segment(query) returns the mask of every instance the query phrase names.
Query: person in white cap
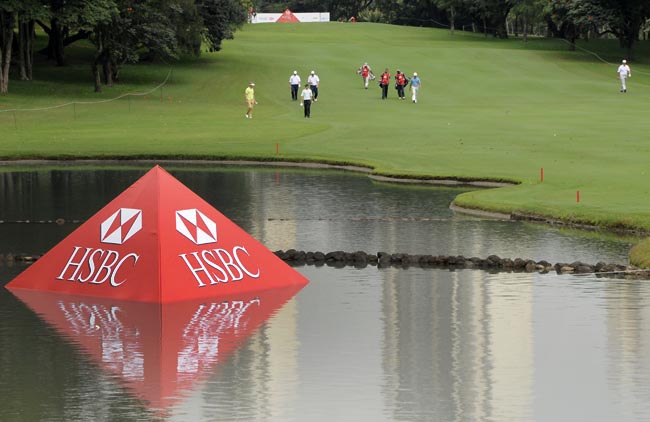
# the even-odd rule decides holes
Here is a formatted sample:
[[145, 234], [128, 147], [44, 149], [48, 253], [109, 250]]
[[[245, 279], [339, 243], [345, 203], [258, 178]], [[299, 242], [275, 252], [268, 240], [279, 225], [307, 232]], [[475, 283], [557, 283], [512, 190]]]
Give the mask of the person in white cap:
[[419, 77], [418, 76], [417, 72], [413, 72], [413, 76], [410, 80], [410, 87], [412, 95], [412, 101], [413, 103], [417, 103], [418, 92], [421, 85], [421, 81]]
[[248, 109], [246, 114], [245, 117], [248, 118], [252, 119], [252, 113], [254, 105], [258, 103], [255, 99], [255, 95], [254, 90], [255, 83], [254, 82], [250, 82], [248, 87], [246, 88], [245, 93], [245, 98], [247, 105]]
[[289, 82], [291, 90], [291, 94], [292, 100], [296, 101], [298, 98], [298, 91], [301, 83], [301, 79], [296, 70], [295, 69], [290, 77]]
[[624, 60], [622, 60], [622, 64], [618, 67], [617, 72], [619, 76], [621, 83], [621, 85], [620, 92], [625, 93], [626, 93], [627, 89], [626, 88], [626, 79], [631, 77], [631, 70], [629, 66], [628, 67], [627, 62], [624, 58]]
[[318, 98], [318, 91], [320, 80], [318, 76], [315, 72], [316, 71], [312, 70], [308, 78], [308, 82], [310, 86], [311, 90], [313, 94], [313, 101], [316, 102]]
[[358, 68], [357, 73], [361, 75], [363, 79], [364, 83], [364, 88], [368, 90], [368, 84], [370, 80], [374, 80], [375, 78], [374, 74], [371, 69], [367, 62], [362, 65], [362, 66]]

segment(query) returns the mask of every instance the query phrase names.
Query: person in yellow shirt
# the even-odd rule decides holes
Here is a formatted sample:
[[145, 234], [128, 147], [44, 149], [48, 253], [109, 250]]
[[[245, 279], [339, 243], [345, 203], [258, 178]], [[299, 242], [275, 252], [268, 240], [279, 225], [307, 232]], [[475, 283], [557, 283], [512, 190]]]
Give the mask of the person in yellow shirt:
[[254, 86], [256, 85], [252, 82], [250, 82], [248, 87], [246, 88], [245, 93], [245, 98], [247, 105], [248, 109], [246, 114], [245, 117], [247, 118], [251, 118], [252, 120], [252, 113], [254, 105], [258, 103], [255, 99]]

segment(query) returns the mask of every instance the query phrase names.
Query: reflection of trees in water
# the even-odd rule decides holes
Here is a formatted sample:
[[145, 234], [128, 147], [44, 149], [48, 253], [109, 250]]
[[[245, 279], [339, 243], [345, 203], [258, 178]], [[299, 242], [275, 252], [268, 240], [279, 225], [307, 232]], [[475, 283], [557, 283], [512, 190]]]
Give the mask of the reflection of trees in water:
[[[145, 169], [82, 169], [47, 169], [30, 171], [0, 172], [0, 196], [3, 206], [0, 210], [0, 219], [9, 220], [53, 220], [57, 218], [68, 220], [85, 220], [126, 189], [145, 173]], [[235, 209], [240, 208], [245, 209], [249, 206], [247, 178], [238, 173], [232, 172], [192, 171], [170, 171], [173, 175], [195, 192], [213, 205], [220, 205]]]
[[[438, 420], [461, 421], [497, 419], [514, 420], [527, 420], [532, 403], [533, 363], [531, 314], [533, 306], [519, 288], [519, 297], [514, 306], [502, 303], [502, 297], [492, 292], [489, 284], [484, 282], [482, 273], [433, 271], [433, 279], [423, 284], [420, 275], [410, 281], [404, 280], [405, 272], [392, 271], [396, 278], [384, 283], [383, 306], [385, 321], [385, 336], [383, 356], [387, 382], [383, 390], [390, 408], [394, 409], [396, 419], [409, 419], [409, 415], [421, 415], [415, 420]], [[503, 313], [513, 311], [521, 315], [516, 324], [504, 317]], [[476, 275], [476, 283], [466, 279]]]

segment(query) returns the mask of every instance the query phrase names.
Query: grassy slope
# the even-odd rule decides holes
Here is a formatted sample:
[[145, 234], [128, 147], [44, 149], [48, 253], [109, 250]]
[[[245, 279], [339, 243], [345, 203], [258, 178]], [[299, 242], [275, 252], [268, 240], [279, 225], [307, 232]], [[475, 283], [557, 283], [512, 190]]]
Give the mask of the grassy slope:
[[[650, 229], [650, 199], [646, 179], [649, 146], [646, 125], [646, 98], [650, 91], [649, 67], [641, 61], [632, 62], [633, 74], [628, 95], [620, 95], [615, 77], [616, 68], [580, 51], [571, 53], [561, 41], [499, 41], [468, 34], [449, 35], [447, 31], [369, 24], [249, 25], [236, 34], [236, 40], [225, 42], [223, 52], [174, 65], [171, 83], [162, 90], [145, 97], [38, 112], [0, 113], [0, 158], [88, 156], [148, 156], [247, 157], [344, 161], [371, 165], [380, 173], [421, 176], [479, 178], [520, 181], [520, 186], [467, 193], [456, 199], [459, 205], [510, 212], [521, 211], [610, 226], [627, 225]], [[62, 69], [47, 68], [37, 78], [49, 82], [11, 83], [12, 95], [0, 98], [0, 109], [34, 107], [112, 97], [122, 92], [145, 91], [164, 79], [168, 67], [147, 65], [125, 68], [122, 77], [124, 84], [94, 95], [87, 64]], [[424, 81], [419, 104], [396, 100], [396, 91], [391, 88], [389, 101], [381, 101], [377, 84], [364, 91], [354, 69], [367, 60], [378, 74], [385, 67], [410, 73], [417, 70]], [[293, 68], [298, 70], [305, 81], [310, 69], [316, 69], [322, 80], [319, 102], [313, 106], [312, 119], [306, 122], [297, 103], [290, 101], [287, 80]], [[259, 103], [253, 120], [244, 119], [243, 91], [248, 81], [254, 79]], [[614, 41], [584, 44], [613, 63], [619, 60]], [[539, 183], [540, 167], [545, 168], [545, 183]], [[581, 202], [576, 204], [576, 190], [581, 192]], [[275, 155], [276, 143], [280, 148], [280, 158]]]

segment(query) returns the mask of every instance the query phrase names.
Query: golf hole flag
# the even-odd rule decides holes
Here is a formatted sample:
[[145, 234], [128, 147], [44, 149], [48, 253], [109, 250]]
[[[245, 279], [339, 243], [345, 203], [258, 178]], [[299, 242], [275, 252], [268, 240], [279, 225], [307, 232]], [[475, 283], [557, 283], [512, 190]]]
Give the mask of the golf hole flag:
[[83, 224], [25, 271], [7, 285], [9, 289], [26, 289], [145, 302], [165, 303], [243, 293], [288, 286], [304, 286], [308, 281], [243, 230], [160, 167], [156, 166]]

